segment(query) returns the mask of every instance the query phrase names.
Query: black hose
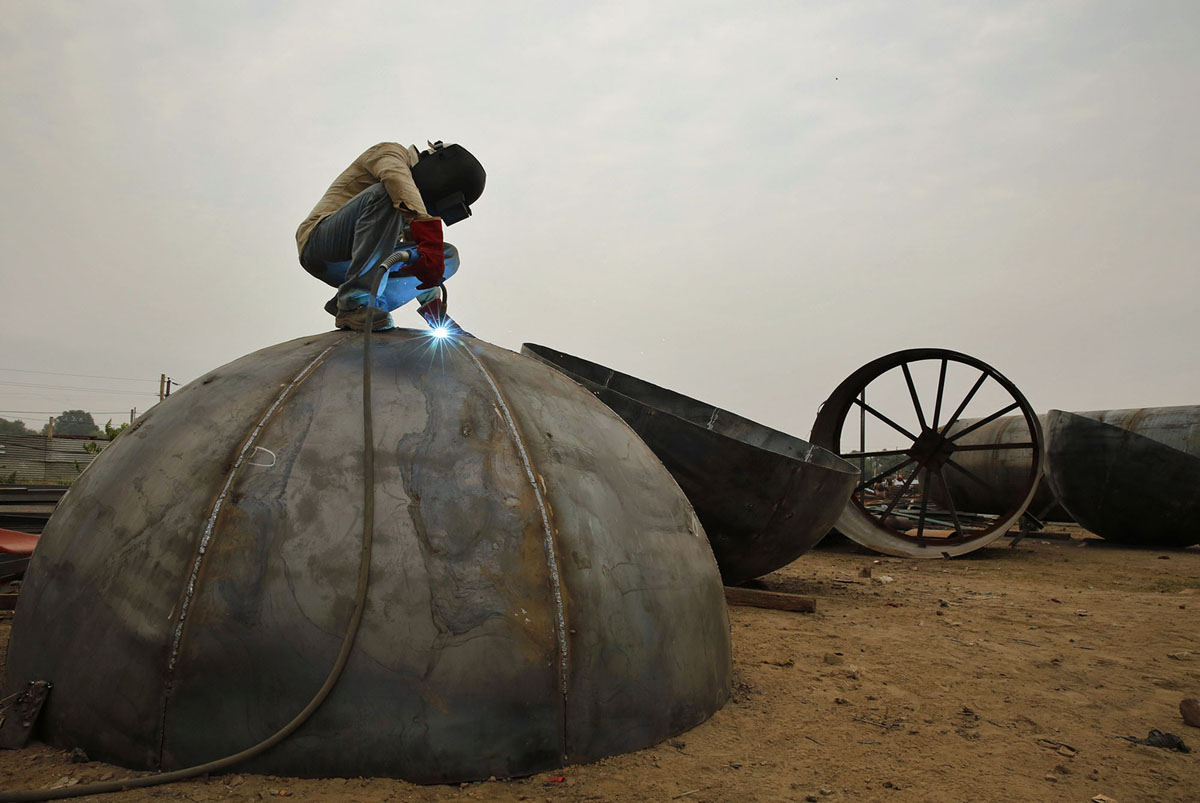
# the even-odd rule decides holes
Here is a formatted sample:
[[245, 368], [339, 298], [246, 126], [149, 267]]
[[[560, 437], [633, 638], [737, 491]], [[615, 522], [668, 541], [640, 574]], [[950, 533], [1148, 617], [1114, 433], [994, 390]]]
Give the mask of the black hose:
[[355, 603], [338, 656], [324, 683], [305, 707], [289, 722], [265, 740], [236, 754], [204, 764], [163, 773], [115, 781], [45, 790], [24, 790], [0, 793], [0, 803], [56, 800], [89, 795], [97, 795], [155, 786], [221, 772], [264, 753], [290, 736], [319, 708], [336, 685], [349, 659], [362, 619], [369, 583], [369, 574], [373, 542], [374, 498], [374, 452], [373, 419], [371, 409], [371, 318], [379, 285], [388, 268], [398, 260], [390, 257], [377, 268], [363, 341], [363, 419], [364, 521], [360, 552], [360, 564], [355, 595]]

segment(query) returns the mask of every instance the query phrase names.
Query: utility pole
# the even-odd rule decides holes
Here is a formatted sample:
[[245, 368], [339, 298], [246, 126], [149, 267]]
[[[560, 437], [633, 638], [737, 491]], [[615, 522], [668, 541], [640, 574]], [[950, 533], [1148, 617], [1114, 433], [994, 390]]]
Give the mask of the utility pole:
[[[860, 393], [860, 452], [865, 453], [865, 425], [866, 405], [865, 384]], [[862, 457], [860, 471], [864, 480], [869, 479], [871, 475], [867, 473], [867, 457]]]
[[48, 439], [53, 437], [53, 433], [55, 417], [51, 416], [48, 423], [47, 436]]
[[134, 422], [136, 413], [136, 408], [132, 408], [130, 412], [130, 424], [131, 426]]
[[165, 372], [160, 375], [159, 399], [160, 403], [165, 397], [165, 391], [167, 378]]

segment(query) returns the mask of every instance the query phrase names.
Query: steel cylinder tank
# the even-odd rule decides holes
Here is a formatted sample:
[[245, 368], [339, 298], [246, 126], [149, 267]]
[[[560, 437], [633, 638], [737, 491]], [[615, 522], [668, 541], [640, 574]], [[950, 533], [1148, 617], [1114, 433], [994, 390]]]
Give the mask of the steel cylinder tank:
[[272, 735], [306, 705], [331, 672], [355, 605], [367, 498], [372, 499], [374, 536], [362, 623], [343, 674], [324, 703], [291, 737], [244, 765], [247, 771], [306, 776], [395, 776], [418, 782], [448, 782], [522, 774], [645, 747], [702, 722], [725, 702], [730, 690], [730, 641], [721, 581], [703, 530], [679, 488], [653, 454], [617, 416], [575, 383], [534, 360], [470, 338], [433, 347], [424, 333], [399, 330], [373, 335], [370, 356], [373, 470], [364, 461], [364, 337], [339, 331], [283, 343], [234, 361], [183, 387], [117, 438], [68, 491], [34, 555], [13, 624], [5, 693], [38, 679], [54, 684], [37, 730], [47, 742], [129, 767], [174, 769], [234, 754]]

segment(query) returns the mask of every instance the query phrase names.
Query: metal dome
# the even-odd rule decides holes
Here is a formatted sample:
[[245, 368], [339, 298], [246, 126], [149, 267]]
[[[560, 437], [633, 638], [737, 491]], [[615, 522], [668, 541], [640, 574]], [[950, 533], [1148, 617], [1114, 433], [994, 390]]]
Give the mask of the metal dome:
[[[679, 488], [653, 454], [614, 413], [569, 379], [531, 359], [471, 338], [434, 347], [425, 333], [397, 330], [372, 335], [375, 532], [364, 618], [344, 673], [324, 704], [290, 738], [245, 765], [247, 771], [306, 776], [390, 775], [418, 782], [448, 782], [524, 774], [648, 746], [702, 722], [726, 701], [730, 685], [730, 642], [721, 581], [703, 530]], [[311, 699], [333, 665], [353, 602], [363, 523], [363, 335], [335, 332], [290, 341], [238, 359], [193, 382], [150, 411], [100, 455], [64, 497], [35, 552], [16, 614], [8, 657], [7, 692], [36, 679], [54, 683], [37, 732], [53, 745], [83, 748], [91, 757], [137, 768], [177, 769], [235, 753], [271, 735]]]

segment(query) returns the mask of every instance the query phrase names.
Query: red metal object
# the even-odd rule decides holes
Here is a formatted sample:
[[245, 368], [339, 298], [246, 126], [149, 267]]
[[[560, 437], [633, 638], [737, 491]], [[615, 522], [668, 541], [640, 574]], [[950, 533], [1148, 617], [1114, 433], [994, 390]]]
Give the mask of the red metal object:
[[0, 528], [0, 553], [13, 555], [28, 556], [32, 554], [40, 536], [6, 529]]

